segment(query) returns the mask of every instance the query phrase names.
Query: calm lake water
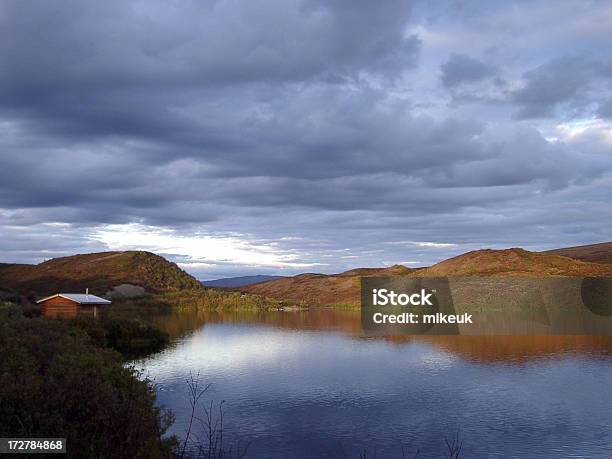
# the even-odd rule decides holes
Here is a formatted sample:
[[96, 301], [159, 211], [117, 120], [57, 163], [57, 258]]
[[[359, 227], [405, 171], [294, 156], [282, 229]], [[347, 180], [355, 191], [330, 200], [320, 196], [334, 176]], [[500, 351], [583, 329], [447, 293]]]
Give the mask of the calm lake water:
[[370, 458], [402, 457], [401, 444], [410, 458], [419, 450], [422, 457], [439, 457], [446, 452], [445, 438], [451, 440], [459, 432], [465, 457], [612, 457], [612, 338], [603, 337], [500, 337], [454, 336], [406, 337], [399, 339], [360, 339], [359, 312], [322, 310], [309, 312], [237, 313], [171, 312], [154, 318], [175, 340], [164, 352], [136, 362], [159, 386], [159, 403], [174, 410], [177, 418], [172, 432], [183, 436], [189, 412], [186, 381], [190, 373], [200, 373], [203, 382], [213, 384], [205, 396], [206, 401], [225, 402], [224, 437], [250, 444], [247, 458], [290, 458], [357, 457], [366, 449]]

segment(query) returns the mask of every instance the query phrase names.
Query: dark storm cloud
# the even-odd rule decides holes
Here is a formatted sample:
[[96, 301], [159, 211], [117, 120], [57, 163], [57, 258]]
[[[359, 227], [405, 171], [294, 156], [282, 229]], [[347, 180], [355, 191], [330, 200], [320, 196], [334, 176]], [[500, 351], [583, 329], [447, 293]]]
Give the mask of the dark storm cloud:
[[517, 114], [518, 118], [540, 118], [553, 117], [558, 109], [565, 103], [571, 104], [567, 108], [571, 115], [578, 115], [574, 111], [579, 109], [587, 100], [586, 93], [593, 77], [592, 73], [595, 63], [581, 56], [576, 57], [564, 57], [555, 59], [524, 74], [525, 86], [512, 93], [512, 99], [520, 108]]
[[413, 35], [405, 36], [404, 28], [410, 13], [410, 1], [388, 1], [376, 6], [369, 2], [267, 1], [262, 2], [186, 2], [180, 5], [159, 2], [147, 4], [121, 1], [99, 2], [66, 1], [53, 3], [43, 3], [26, 1], [4, 2], [1, 13], [3, 20], [1, 51], [4, 63], [1, 80], [13, 90], [6, 100], [15, 104], [37, 105], [41, 94], [51, 98], [55, 90], [71, 88], [81, 96], [100, 85], [112, 96], [114, 90], [141, 88], [153, 96], [155, 89], [199, 88], [209, 85], [222, 85], [258, 81], [302, 81], [314, 77], [341, 81], [357, 77], [361, 71], [395, 77], [396, 72], [413, 65], [420, 41]]
[[[75, 2], [4, 1], [0, 5], [0, 166], [0, 259], [34, 261], [37, 253], [57, 254], [105, 249], [99, 231], [120, 225], [170, 232], [177, 238], [203, 236], [243, 238], [255, 252], [259, 244], [280, 255], [276, 261], [240, 265], [219, 256], [213, 263], [220, 273], [270, 271], [275, 269], [304, 270], [293, 261], [331, 272], [358, 265], [408, 262], [422, 264], [481, 245], [545, 246], [598, 241], [612, 216], [601, 204], [608, 197], [611, 184], [610, 129], [602, 119], [611, 117], [610, 28], [594, 20], [606, 15], [579, 9], [570, 1], [558, 4], [558, 13], [570, 18], [561, 30], [547, 5], [491, 3], [486, 9], [468, 2], [461, 8], [391, 0], [385, 2], [296, 0], [185, 2], [178, 3], [129, 1]], [[565, 213], [581, 219], [581, 228], [559, 216]], [[189, 261], [189, 254], [167, 251], [178, 261]]]
[[[22, 2], [4, 2], [0, 14], [0, 61], [0, 103], [4, 112], [16, 119], [39, 120], [30, 129], [61, 135], [65, 138], [137, 137], [169, 145], [163, 156], [168, 157], [168, 150], [190, 146], [208, 154], [207, 150], [225, 151], [242, 150], [251, 147], [218, 130], [216, 118], [207, 123], [207, 113], [187, 113], [194, 100], [233, 104], [240, 93], [246, 91], [248, 99], [278, 96], [272, 92], [267, 96], [251, 85], [274, 85], [319, 80], [338, 84], [368, 75], [393, 79], [404, 69], [414, 65], [420, 41], [414, 36], [405, 36], [403, 28], [410, 12], [410, 4], [404, 1], [390, 1], [375, 9], [367, 2], [355, 9], [343, 2], [306, 2], [290, 1], [242, 2], [186, 3], [180, 6], [162, 3], [64, 1], [56, 3]], [[233, 117], [229, 108], [224, 119]], [[203, 104], [202, 112], [210, 108]]]
[[453, 53], [445, 63], [441, 67], [442, 74], [441, 77], [442, 82], [445, 87], [452, 88], [464, 83], [471, 83], [479, 81], [493, 74], [494, 70], [492, 67], [478, 60], [464, 54]]

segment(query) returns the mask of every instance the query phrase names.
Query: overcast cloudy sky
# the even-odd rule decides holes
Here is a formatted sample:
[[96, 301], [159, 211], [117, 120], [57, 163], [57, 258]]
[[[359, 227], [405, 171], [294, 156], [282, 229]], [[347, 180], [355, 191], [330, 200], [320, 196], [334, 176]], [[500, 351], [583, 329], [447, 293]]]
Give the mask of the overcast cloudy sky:
[[256, 273], [338, 272], [355, 266], [425, 265], [474, 248], [520, 246], [534, 250], [612, 240], [612, 4], [608, 1], [373, 1], [369, 0], [53, 1], [0, 1], [0, 262], [38, 262], [50, 257], [103, 250], [145, 249], [166, 255], [202, 279]]

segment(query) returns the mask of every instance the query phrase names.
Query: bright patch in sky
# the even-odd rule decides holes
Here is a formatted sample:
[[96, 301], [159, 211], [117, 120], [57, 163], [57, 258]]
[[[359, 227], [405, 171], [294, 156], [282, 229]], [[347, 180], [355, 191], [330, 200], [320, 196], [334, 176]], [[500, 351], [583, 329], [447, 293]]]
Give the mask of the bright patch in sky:
[[408, 245], [425, 248], [446, 248], [455, 247], [459, 244], [449, 243], [440, 243], [424, 241], [400, 241], [396, 242], [392, 242], [391, 244], [398, 245]]
[[560, 138], [567, 141], [586, 134], [590, 134], [595, 135], [602, 139], [612, 143], [612, 123], [606, 121], [601, 119], [588, 119], [586, 120], [578, 120], [560, 124], [556, 126], [556, 130], [558, 133], [558, 138]]
[[138, 224], [127, 224], [123, 225], [108, 225], [98, 230], [93, 234], [92, 238], [103, 243], [113, 250], [145, 250], [157, 253], [179, 255], [189, 260], [185, 265], [195, 267], [204, 267], [223, 263], [250, 266], [282, 268], [302, 268], [314, 266], [316, 264], [299, 263], [300, 254], [293, 251], [285, 251], [274, 245], [264, 245], [250, 242], [242, 235], [223, 236], [206, 234], [182, 235], [171, 229], [166, 229]]

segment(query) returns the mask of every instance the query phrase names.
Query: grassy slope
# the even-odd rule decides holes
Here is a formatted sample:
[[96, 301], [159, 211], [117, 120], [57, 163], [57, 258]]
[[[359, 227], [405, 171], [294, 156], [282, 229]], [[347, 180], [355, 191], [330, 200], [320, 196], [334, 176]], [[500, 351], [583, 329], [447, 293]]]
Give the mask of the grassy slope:
[[24, 294], [34, 293], [41, 295], [55, 293], [59, 291], [70, 292], [80, 292], [89, 287], [91, 293], [102, 294], [114, 286], [124, 283], [140, 285], [150, 292], [160, 292], [202, 288], [201, 284], [194, 278], [172, 263], [157, 255], [142, 251], [128, 251], [124, 252], [107, 252], [77, 255], [53, 259], [37, 265], [0, 265], [0, 287], [9, 288]]
[[595, 244], [558, 249], [541, 252], [545, 254], [550, 254], [563, 256], [587, 262], [612, 264], [612, 242]]
[[325, 305], [353, 305], [359, 302], [359, 276], [386, 276], [407, 275], [413, 271], [409, 268], [400, 265], [396, 265], [389, 268], [361, 268], [334, 275], [314, 274], [305, 274], [256, 284], [245, 288], [246, 292], [272, 298], [292, 301], [298, 303]]
[[442, 276], [511, 276], [534, 277], [565, 276], [612, 276], [612, 266], [601, 264], [585, 262], [557, 255], [531, 252], [518, 248], [495, 250], [488, 249], [469, 252], [441, 262], [418, 272], [417, 276], [431, 277]]
[[[488, 249], [470, 252], [441, 262], [428, 268], [412, 269], [399, 265], [386, 268], [360, 268], [333, 275], [315, 274], [311, 273], [269, 281], [245, 287], [243, 291], [273, 299], [313, 305], [355, 305], [359, 303], [359, 276], [372, 276], [500, 276], [544, 277], [549, 276], [612, 276], [612, 264], [604, 261], [612, 258], [612, 242], [540, 253], [530, 252], [522, 249], [492, 250]], [[151, 253], [138, 251], [123, 252], [107, 252], [73, 256], [55, 259], [36, 265], [20, 265], [0, 264], [0, 288], [10, 288], [23, 294], [34, 293], [41, 295], [63, 291], [82, 291], [89, 286], [91, 293], [102, 294], [112, 287], [122, 283], [141, 285], [149, 292], [158, 293], [202, 288], [197, 280], [180, 269], [177, 265]], [[598, 264], [557, 255], [564, 252], [579, 257], [601, 260]]]
[[421, 277], [505, 276], [514, 277], [589, 276], [612, 276], [612, 265], [584, 262], [561, 256], [531, 252], [521, 249], [514, 248], [505, 250], [480, 250], [471, 252], [443, 261], [428, 268], [418, 269], [411, 269], [401, 266], [379, 269], [362, 268], [335, 275], [307, 274], [266, 282], [248, 287], [245, 291], [268, 297], [320, 305], [357, 305], [359, 301], [359, 276], [390, 276], [401, 275]]

